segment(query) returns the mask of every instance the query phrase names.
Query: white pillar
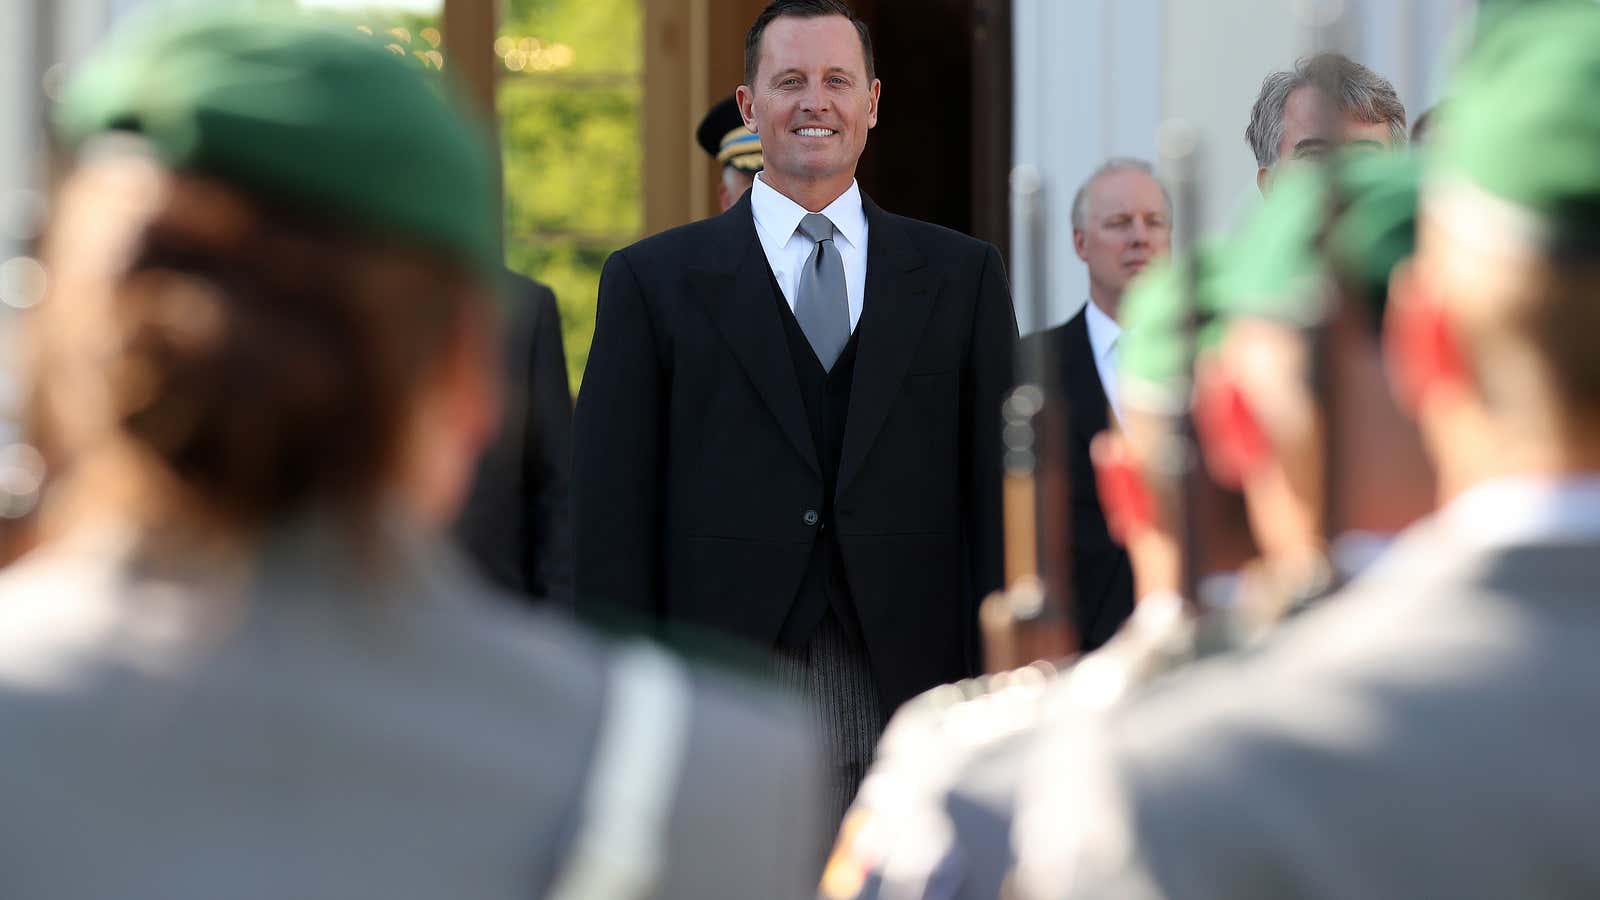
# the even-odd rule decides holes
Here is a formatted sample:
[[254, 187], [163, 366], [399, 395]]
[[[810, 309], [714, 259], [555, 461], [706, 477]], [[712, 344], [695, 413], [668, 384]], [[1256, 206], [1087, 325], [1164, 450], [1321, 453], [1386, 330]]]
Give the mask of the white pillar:
[[[1136, 156], [1153, 162], [1161, 96], [1161, 0], [1017, 0], [1014, 9], [1014, 162], [1037, 166], [1044, 180], [1050, 235], [1050, 315], [1047, 322], [1033, 323], [1026, 299], [1018, 296], [1019, 326], [1024, 334], [1061, 322], [1076, 312], [1087, 298], [1087, 273], [1072, 247], [1070, 204], [1078, 185], [1109, 156]], [[1026, 266], [1019, 222], [1013, 221], [1014, 266]]]
[[[1049, 196], [1051, 314], [1045, 323], [1033, 323], [1023, 297], [1018, 297], [1019, 324], [1024, 334], [1063, 320], [1079, 309], [1087, 294], [1086, 272], [1072, 248], [1069, 208], [1075, 188], [1102, 160], [1113, 155], [1129, 155], [1155, 162], [1157, 128], [1169, 118], [1184, 118], [1201, 135], [1202, 232], [1228, 229], [1260, 201], [1255, 185], [1256, 163], [1242, 136], [1263, 77], [1289, 66], [1312, 49], [1311, 36], [1296, 16], [1300, 3], [1289, 0], [1017, 0], [1014, 8], [1015, 86], [1014, 161], [1039, 167]], [[1346, 0], [1345, 52], [1391, 80], [1413, 117], [1439, 98], [1446, 70], [1445, 55], [1457, 30], [1469, 21], [1475, 0]], [[1013, 221], [1014, 266], [1025, 266], [1018, 223]]]

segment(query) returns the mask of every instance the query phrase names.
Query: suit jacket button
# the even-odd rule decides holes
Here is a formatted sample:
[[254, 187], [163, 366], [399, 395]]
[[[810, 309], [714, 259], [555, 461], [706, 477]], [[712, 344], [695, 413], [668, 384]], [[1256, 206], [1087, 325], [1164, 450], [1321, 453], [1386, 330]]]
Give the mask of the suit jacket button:
[[814, 509], [806, 509], [803, 515], [803, 521], [806, 526], [814, 526], [818, 524], [820, 518], [818, 512]]

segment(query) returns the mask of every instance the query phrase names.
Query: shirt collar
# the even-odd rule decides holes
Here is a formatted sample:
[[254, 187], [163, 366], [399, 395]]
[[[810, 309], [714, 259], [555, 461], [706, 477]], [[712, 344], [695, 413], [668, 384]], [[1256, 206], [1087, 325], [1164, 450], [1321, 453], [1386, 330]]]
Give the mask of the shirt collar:
[[[756, 223], [761, 228], [782, 247], [793, 237], [801, 220], [808, 211], [772, 187], [758, 173], [751, 190], [752, 213]], [[820, 212], [833, 223], [838, 236], [851, 246], [858, 249], [864, 247], [867, 225], [863, 203], [857, 182], [853, 179], [848, 188]]]
[[1529, 476], [1499, 478], [1472, 487], [1447, 504], [1441, 514], [1449, 525], [1476, 543], [1491, 546], [1503, 546], [1566, 539], [1600, 539], [1600, 475], [1537, 478]]
[[1106, 363], [1121, 333], [1121, 329], [1117, 322], [1101, 310], [1091, 299], [1086, 303], [1087, 329], [1095, 360], [1099, 363]]

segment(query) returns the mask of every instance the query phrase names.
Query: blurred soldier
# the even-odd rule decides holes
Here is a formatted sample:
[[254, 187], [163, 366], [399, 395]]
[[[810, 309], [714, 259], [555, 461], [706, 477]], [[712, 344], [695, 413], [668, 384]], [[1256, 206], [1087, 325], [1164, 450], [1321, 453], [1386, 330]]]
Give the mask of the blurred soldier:
[[607, 648], [557, 617], [516, 615], [493, 604], [441, 543], [497, 412], [491, 298], [501, 274], [490, 162], [483, 139], [404, 63], [360, 36], [289, 20], [199, 15], [180, 27], [123, 33], [68, 88], [58, 126], [78, 165], [61, 189], [44, 251], [53, 282], [30, 327], [29, 428], [54, 469], [41, 547], [0, 576], [0, 892], [7, 897], [802, 897], [813, 883], [816, 779], [802, 721], [749, 689], [697, 675], [654, 648]]
[[866, 25], [840, 0], [776, 0], [761, 12], [747, 36], [742, 116], [761, 136], [765, 166], [750, 192], [725, 214], [655, 236], [613, 254], [602, 276], [595, 338], [575, 417], [574, 496], [578, 604], [584, 610], [622, 609], [650, 619], [709, 627], [776, 651], [779, 671], [810, 699], [829, 743], [833, 816], [843, 815], [889, 713], [919, 691], [977, 672], [977, 603], [1001, 581], [999, 407], [1011, 376], [1017, 328], [999, 253], [981, 241], [885, 212], [861, 195], [854, 172], [878, 113], [879, 93]]
[[1264, 78], [1244, 135], [1258, 163], [1257, 186], [1265, 194], [1284, 164], [1315, 158], [1340, 145], [1391, 149], [1406, 145], [1406, 112], [1390, 81], [1364, 66], [1339, 54], [1327, 53], [1298, 61], [1292, 70], [1275, 72]]
[[1075, 251], [1088, 267], [1090, 295], [1082, 311], [1065, 323], [1028, 340], [1048, 340], [1060, 368], [1059, 380], [1071, 417], [1068, 440], [1071, 468], [1070, 495], [1073, 512], [1070, 529], [1073, 565], [1073, 603], [1081, 649], [1091, 651], [1112, 636], [1133, 609], [1133, 583], [1126, 553], [1108, 534], [1088, 453], [1092, 439], [1120, 419], [1115, 377], [1120, 302], [1129, 281], [1153, 260], [1168, 253], [1171, 235], [1171, 205], [1148, 163], [1134, 159], [1118, 158], [1107, 161], [1078, 189], [1071, 210]]
[[1399, 409], [1383, 368], [1381, 330], [1393, 268], [1412, 253], [1421, 165], [1413, 155], [1355, 155], [1319, 171], [1290, 174], [1233, 242], [1227, 269], [1217, 289], [1229, 323], [1216, 350], [1203, 357], [1196, 376], [1196, 418], [1210, 473], [1243, 492], [1261, 557], [1247, 573], [1241, 602], [1265, 599], [1271, 607], [1252, 610], [1265, 624], [1370, 566], [1396, 534], [1435, 508], [1435, 484], [1416, 428]]
[[[1102, 727], [1061, 731], [1038, 748], [1018, 818], [1020, 866], [1013, 886], [1020, 897], [1542, 896], [1588, 897], [1600, 892], [1600, 867], [1586, 837], [1600, 828], [1600, 792], [1591, 773], [1600, 738], [1586, 714], [1600, 701], [1594, 651], [1600, 615], [1591, 598], [1600, 570], [1600, 372], [1592, 346], [1600, 272], [1600, 112], [1590, 99], [1600, 86], [1600, 6], [1548, 3], [1502, 21], [1481, 40], [1459, 74], [1423, 191], [1416, 258], [1394, 276], [1387, 338], [1392, 366], [1438, 468], [1443, 507], [1341, 594], [1284, 627], [1258, 652], [1196, 668], [1108, 716]], [[1090, 773], [1075, 780], [1050, 777], [1068, 754]]]
[[696, 139], [703, 150], [721, 165], [718, 197], [721, 211], [727, 211], [751, 188], [756, 176], [764, 166], [760, 136], [747, 128], [740, 113], [736, 96], [730, 96], [713, 106], [701, 121], [696, 131]]
[[503, 349], [507, 411], [498, 434], [481, 458], [455, 531], [465, 550], [497, 586], [523, 601], [570, 606], [572, 597], [572, 564], [568, 488], [570, 467], [572, 402], [562, 341], [560, 314], [553, 291], [548, 286], [507, 270], [509, 300]]
[[[1214, 469], [1243, 486], [1255, 540], [1265, 555], [1248, 567], [1225, 607], [1202, 607], [1198, 623], [1186, 624], [1178, 588], [1179, 518], [1172, 513], [1177, 486], [1158, 462], [1171, 435], [1170, 413], [1188, 387], [1188, 357], [1183, 348], [1188, 317], [1176, 269], [1158, 265], [1128, 291], [1124, 372], [1129, 429], [1097, 439], [1097, 461], [1111, 490], [1109, 508], [1141, 574], [1142, 599], [1129, 625], [1106, 646], [1054, 680], [1026, 669], [959, 690], [934, 691], [907, 707], [886, 732], [880, 757], [849, 820], [824, 885], [845, 886], [836, 896], [992, 898], [1014, 864], [1013, 821], [1025, 764], [1042, 736], [1077, 723], [1125, 700], [1135, 703], [1144, 683], [1162, 671], [1256, 637], [1299, 601], [1327, 587], [1325, 540], [1319, 531], [1323, 411], [1311, 367], [1314, 340], [1306, 332], [1332, 309], [1337, 318], [1327, 347], [1341, 381], [1339, 431], [1373, 452], [1336, 455], [1349, 470], [1337, 481], [1361, 487], [1342, 503], [1344, 527], [1370, 536], [1391, 531], [1421, 514], [1430, 499], [1414, 428], [1399, 419], [1378, 366], [1375, 327], [1384, 309], [1389, 271], [1412, 247], [1419, 170], [1408, 156], [1360, 157], [1337, 169], [1336, 189], [1316, 170], [1290, 174], [1228, 248], [1202, 248], [1196, 301], [1207, 327], [1198, 337], [1207, 347], [1198, 385], [1202, 446]], [[1069, 787], [1086, 773], [1076, 756], [1062, 756], [1053, 776]], [[1323, 229], [1332, 190], [1340, 196], [1339, 215]], [[1331, 305], [1325, 285], [1333, 285], [1349, 302]], [[1087, 801], [1062, 800], [1075, 812]]]
[[[1384, 376], [1379, 331], [1386, 304], [1390, 270], [1411, 251], [1420, 174], [1417, 161], [1407, 156], [1347, 156], [1323, 171], [1290, 172], [1252, 220], [1224, 247], [1209, 247], [1201, 254], [1198, 298], [1207, 347], [1197, 367], [1193, 407], [1209, 474], [1242, 491], [1259, 557], [1246, 572], [1251, 595], [1228, 600], [1263, 600], [1269, 607], [1247, 611], [1269, 624], [1285, 611], [1278, 602], [1296, 606], [1366, 566], [1394, 534], [1433, 509], [1433, 484], [1416, 429], [1402, 417]], [[1156, 411], [1182, 402], [1190, 380], [1181, 346], [1189, 311], [1174, 269], [1154, 270], [1131, 292], [1129, 362], [1123, 372], [1124, 390]], [[1132, 546], [1177, 546], [1177, 524], [1163, 514], [1156, 432], [1161, 419], [1144, 416], [1131, 437], [1106, 434], [1097, 440], [1096, 456], [1114, 530]], [[1132, 552], [1144, 592], [1173, 588], [1177, 578], [1171, 552]]]

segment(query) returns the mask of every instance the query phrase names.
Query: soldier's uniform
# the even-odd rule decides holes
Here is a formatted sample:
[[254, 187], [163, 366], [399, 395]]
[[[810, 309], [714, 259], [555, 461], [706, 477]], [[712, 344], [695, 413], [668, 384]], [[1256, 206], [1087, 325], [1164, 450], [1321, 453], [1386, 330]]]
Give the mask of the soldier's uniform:
[[[553, 612], [527, 616], [497, 603], [434, 534], [419, 534], [410, 517], [373, 515], [370, 554], [355, 553], [345, 518], [305, 513], [239, 537], [214, 556], [173, 552], [144, 524], [81, 525], [0, 573], [0, 893], [5, 898], [423, 897], [609, 899], [810, 897], [821, 857], [818, 749], [801, 713], [771, 692], [687, 665], [651, 645], [609, 646]], [[114, 131], [138, 135], [100, 142], [82, 161], [144, 176], [107, 179], [130, 194], [104, 198], [119, 214], [167, 183], [159, 169], [212, 180], [245, 197], [455, 263], [493, 286], [501, 271], [492, 171], [483, 138], [405, 64], [358, 34], [292, 19], [200, 11], [176, 26], [148, 22], [117, 39], [73, 81], [59, 111], [63, 144], [76, 150]], [[227, 228], [238, 220], [197, 203], [181, 210]]]
[[877, 759], [843, 825], [822, 881], [822, 896], [832, 898], [975, 900], [997, 896], [1016, 862], [1011, 837], [1021, 772], [1040, 735], [1057, 728], [1086, 726], [1144, 684], [1201, 653], [1194, 626], [1177, 595], [1144, 597], [1120, 632], [1102, 648], [1060, 670], [1048, 662], [933, 689], [900, 708], [879, 743]]
[[[1587, 436], [1600, 414], [1592, 387], [1568, 384], [1548, 430], [1525, 435], [1491, 475], [1473, 470], [1439, 513], [1408, 531], [1370, 573], [1280, 632], [1255, 655], [1213, 662], [1156, 689], [1106, 722], [1085, 784], [1074, 784], [1054, 767], [1063, 741], [1041, 740], [1019, 814], [1017, 896], [1027, 898], [1136, 897], [1591, 897], [1600, 894], [1600, 868], [1590, 838], [1600, 831], [1600, 790], [1592, 773], [1600, 736], [1590, 712], [1600, 701], [1594, 646], [1600, 631], [1594, 586], [1600, 578], [1600, 483]], [[1504, 326], [1522, 319], [1513, 354], [1473, 354], [1453, 335], [1472, 383], [1500, 427], [1513, 417], [1507, 405], [1535, 392], [1494, 391], [1522, 376], [1534, 384], [1575, 378], [1570, 329], [1592, 315], [1592, 286], [1600, 236], [1600, 5], [1552, 0], [1495, 17], [1465, 60], [1441, 117], [1420, 201], [1427, 283], [1413, 304], [1437, 304], [1453, 328], [1477, 315]], [[1529, 465], [1522, 458], [1532, 448], [1564, 461], [1560, 466]], [[1495, 430], [1463, 428], [1456, 440], [1488, 442]], [[1458, 464], [1463, 446], [1446, 446], [1445, 461]], [[1528, 285], [1507, 273], [1546, 280]]]
[[[1104, 778], [1107, 741], [1126, 710], [1190, 677], [1196, 663], [1248, 655], [1286, 619], [1321, 597], [1313, 585], [1281, 582], [1259, 563], [1232, 579], [1233, 590], [1203, 590], [1208, 599], [1197, 619], [1174, 594], [1142, 597], [1126, 627], [1102, 649], [1050, 676], [1008, 675], [931, 692], [898, 714], [843, 831], [823, 883], [826, 897], [981, 899], [1013, 895], [1024, 860], [1051, 854], [1075, 830], [1087, 856], [1132, 840], [1131, 824], [1122, 822], [1115, 782]], [[1245, 315], [1305, 326], [1321, 315], [1318, 241], [1330, 189], [1336, 184], [1342, 210], [1331, 231], [1334, 263], [1364, 301], [1381, 302], [1389, 272], [1411, 249], [1419, 170], [1410, 157], [1374, 157], [1339, 166], [1330, 182], [1311, 172], [1286, 176], [1260, 213], [1231, 243], [1200, 248], [1197, 298], [1206, 327], [1198, 340], [1207, 347], [1219, 339], [1228, 322]], [[1188, 362], [1182, 350], [1188, 318], [1176, 268], [1158, 265], [1129, 289], [1122, 360], [1126, 377], [1138, 379], [1129, 399], [1170, 405], [1170, 392], [1186, 387]], [[1066, 814], [1033, 801], [1049, 783]]]

